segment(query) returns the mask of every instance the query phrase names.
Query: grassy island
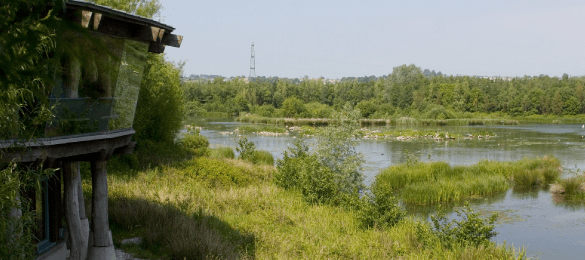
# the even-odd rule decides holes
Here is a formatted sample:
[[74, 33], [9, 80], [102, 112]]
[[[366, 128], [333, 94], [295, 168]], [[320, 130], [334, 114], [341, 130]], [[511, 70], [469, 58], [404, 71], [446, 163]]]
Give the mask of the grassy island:
[[382, 171], [377, 176], [373, 186], [395, 191], [404, 203], [427, 204], [451, 202], [474, 198], [479, 198], [492, 194], [508, 190], [510, 186], [531, 188], [544, 186], [558, 180], [561, 170], [559, 160], [553, 157], [546, 156], [538, 159], [525, 159], [514, 162], [483, 161], [470, 166], [451, 166], [443, 162], [433, 162], [429, 163], [413, 162], [392, 166]]

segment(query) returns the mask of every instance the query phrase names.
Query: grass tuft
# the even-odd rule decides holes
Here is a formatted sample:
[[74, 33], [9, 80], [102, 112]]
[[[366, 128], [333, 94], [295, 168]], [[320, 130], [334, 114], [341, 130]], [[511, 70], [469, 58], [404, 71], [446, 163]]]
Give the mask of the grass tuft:
[[553, 157], [546, 156], [539, 159], [525, 159], [515, 162], [500, 162], [482, 161], [472, 166], [458, 166], [452, 167], [444, 162], [438, 162], [406, 164], [395, 165], [381, 171], [376, 177], [374, 187], [383, 186], [399, 193], [399, 197], [406, 203], [421, 204], [429, 204], [459, 201], [470, 198], [479, 198], [486, 195], [498, 193], [508, 190], [510, 186], [508, 180], [513, 180], [513, 185], [517, 187], [532, 187], [551, 183], [557, 179], [561, 172], [559, 160]]

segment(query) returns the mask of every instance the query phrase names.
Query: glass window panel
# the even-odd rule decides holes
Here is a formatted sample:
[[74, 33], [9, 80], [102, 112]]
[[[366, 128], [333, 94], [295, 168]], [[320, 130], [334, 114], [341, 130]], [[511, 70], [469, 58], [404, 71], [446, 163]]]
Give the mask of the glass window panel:
[[113, 106], [113, 115], [110, 120], [109, 126], [109, 130], [116, 130], [120, 129], [131, 128], [133, 123], [138, 96], [142, 79], [145, 64], [147, 58], [148, 44], [129, 40], [125, 41], [124, 51], [122, 57], [114, 94], [115, 100]]

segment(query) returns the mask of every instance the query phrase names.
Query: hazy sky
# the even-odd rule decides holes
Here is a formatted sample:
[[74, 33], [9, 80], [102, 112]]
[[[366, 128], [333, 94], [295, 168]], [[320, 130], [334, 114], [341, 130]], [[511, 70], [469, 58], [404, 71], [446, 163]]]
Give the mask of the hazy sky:
[[176, 28], [174, 33], [185, 36], [181, 48], [166, 47], [167, 57], [175, 61], [186, 61], [183, 74], [216, 74], [226, 76], [248, 76], [250, 68], [250, 44], [255, 43], [257, 76], [299, 77], [306, 75], [313, 77], [339, 78], [351, 76], [388, 75], [396, 65], [414, 64], [420, 68], [440, 71], [446, 74], [515, 76], [547, 74], [551, 76], [560, 76], [564, 73], [574, 76], [585, 75], [585, 1], [558, 0], [554, 1], [526, 0], [458, 1], [343, 1], [296, 0], [292, 1], [223, 1], [161, 0], [164, 7], [162, 21]]

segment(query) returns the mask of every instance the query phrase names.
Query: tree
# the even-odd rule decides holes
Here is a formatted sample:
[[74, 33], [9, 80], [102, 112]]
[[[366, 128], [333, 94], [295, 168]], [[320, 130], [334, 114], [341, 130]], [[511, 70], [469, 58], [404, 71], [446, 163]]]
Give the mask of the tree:
[[286, 99], [285, 99], [282, 104], [282, 108], [284, 111], [284, 116], [287, 117], [292, 117], [299, 116], [305, 112], [305, 108], [303, 102], [299, 99], [296, 97], [290, 97]]
[[133, 128], [136, 130], [135, 138], [138, 140], [145, 140], [147, 139], [155, 141], [172, 142], [180, 129], [184, 113], [182, 85], [180, 77], [182, 73], [181, 66], [164, 60], [164, 55], [156, 54], [150, 54], [145, 69], [144, 77], [141, 85]]
[[[52, 115], [46, 96], [52, 84], [54, 73], [61, 56], [57, 47], [60, 40], [59, 29], [67, 25], [56, 16], [63, 7], [63, 2], [58, 0], [7, 0], [0, 3], [0, 140], [15, 138], [25, 141], [34, 139], [44, 132], [44, 127]], [[0, 256], [4, 259], [33, 259], [37, 258], [34, 229], [36, 225], [33, 213], [26, 198], [18, 195], [21, 191], [38, 186], [40, 178], [50, 175], [48, 171], [39, 171], [31, 167], [27, 170], [19, 169], [15, 163], [0, 164]], [[17, 208], [23, 209], [18, 214]], [[2, 147], [0, 157], [4, 152]]]
[[364, 118], [369, 118], [370, 116], [371, 115], [375, 113], [377, 109], [377, 106], [373, 100], [362, 100], [364, 101], [360, 101], [355, 107], [361, 111], [361, 116]]
[[52, 116], [46, 97], [52, 84], [54, 73], [60, 58], [60, 51], [56, 48], [61, 39], [58, 32], [63, 27], [68, 25], [56, 16], [63, 7], [63, 2], [58, 0], [47, 1], [41, 0], [10, 0], [0, 5], [0, 139], [8, 139], [13, 138], [28, 139], [36, 137], [44, 132], [46, 121]]
[[139, 15], [145, 17], [152, 18], [160, 14], [160, 10], [162, 9], [162, 5], [159, 0], [88, 0], [91, 2], [101, 5], [112, 7], [114, 9], [122, 10], [132, 14]]
[[552, 99], [552, 103], [551, 105], [552, 111], [554, 114], [561, 115], [563, 111], [562, 112], [563, 106], [563, 102], [561, 96], [560, 91], [557, 90], [555, 93], [553, 98]]

